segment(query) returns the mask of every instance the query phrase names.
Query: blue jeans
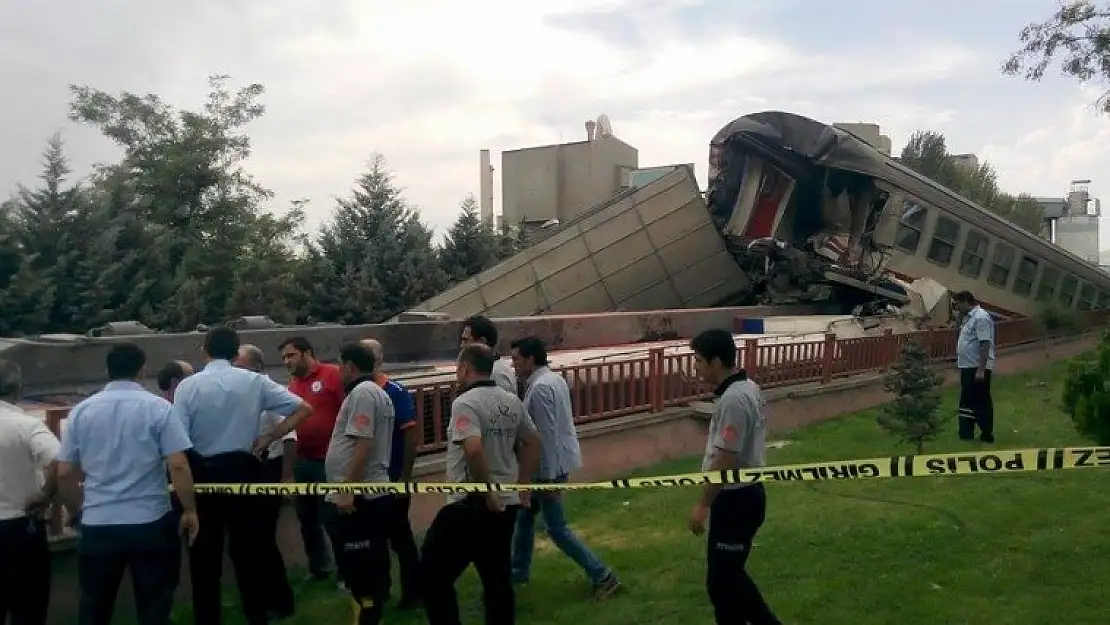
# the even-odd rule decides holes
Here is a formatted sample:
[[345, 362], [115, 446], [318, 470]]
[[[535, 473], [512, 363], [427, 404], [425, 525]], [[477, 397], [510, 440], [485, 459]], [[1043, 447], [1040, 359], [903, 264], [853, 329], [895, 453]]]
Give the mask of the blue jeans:
[[[533, 491], [530, 508], [523, 508], [518, 512], [513, 540], [512, 558], [513, 580], [518, 583], [528, 581], [534, 546], [535, 516], [541, 514], [549, 536], [556, 546], [584, 570], [592, 583], [597, 584], [604, 580], [610, 573], [609, 569], [574, 533], [569, 527], [565, 517], [562, 499], [560, 493]], [[565, 482], [568, 478], [564, 475], [557, 478], [554, 482]]]

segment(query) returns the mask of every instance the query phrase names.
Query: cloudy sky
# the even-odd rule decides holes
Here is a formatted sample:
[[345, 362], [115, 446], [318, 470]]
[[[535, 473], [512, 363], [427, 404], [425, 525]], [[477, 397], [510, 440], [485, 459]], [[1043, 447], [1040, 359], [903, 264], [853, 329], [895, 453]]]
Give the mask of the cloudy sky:
[[251, 127], [255, 153], [250, 169], [277, 193], [275, 209], [295, 198], [308, 198], [311, 221], [326, 220], [336, 195], [344, 195], [373, 152], [383, 153], [410, 198], [433, 226], [442, 230], [455, 218], [458, 200], [478, 189], [478, 149], [502, 150], [584, 138], [584, 120], [607, 113], [617, 136], [640, 149], [640, 166], [692, 161], [703, 183], [709, 140], [722, 125], [742, 114], [773, 108], [799, 113], [824, 121], [877, 122], [898, 150], [915, 128], [944, 131], [952, 151], [973, 152], [995, 164], [1007, 191], [1061, 196], [1072, 178], [1093, 178], [1092, 191], [1110, 193], [1110, 122], [1091, 108], [1098, 91], [1053, 76], [1038, 84], [1001, 76], [998, 71], [1024, 23], [1048, 17], [1058, 4], [1053, 0], [562, 0], [327, 0], [200, 0], [184, 3], [161, 0], [3, 0], [0, 4], [0, 83], [6, 87], [0, 110], [0, 195], [37, 175], [39, 152], [50, 133], [62, 129], [77, 171], [117, 156], [114, 148], [94, 132], [66, 122], [69, 83], [85, 84], [109, 91], [154, 92], [180, 107], [196, 107], [204, 96], [207, 74], [229, 73], [237, 83], [263, 82], [268, 113]]

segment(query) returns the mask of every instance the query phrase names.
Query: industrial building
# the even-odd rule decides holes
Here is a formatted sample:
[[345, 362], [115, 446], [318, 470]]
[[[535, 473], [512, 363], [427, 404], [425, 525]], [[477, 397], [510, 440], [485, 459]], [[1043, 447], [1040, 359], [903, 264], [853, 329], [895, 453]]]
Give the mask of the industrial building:
[[1093, 264], [1100, 265], [1100, 240], [1099, 232], [1100, 210], [1100, 199], [1091, 198], [1089, 191], [1090, 180], [1073, 180], [1065, 198], [1039, 197], [1035, 199], [1044, 211], [1045, 226], [1040, 235], [1066, 250]]

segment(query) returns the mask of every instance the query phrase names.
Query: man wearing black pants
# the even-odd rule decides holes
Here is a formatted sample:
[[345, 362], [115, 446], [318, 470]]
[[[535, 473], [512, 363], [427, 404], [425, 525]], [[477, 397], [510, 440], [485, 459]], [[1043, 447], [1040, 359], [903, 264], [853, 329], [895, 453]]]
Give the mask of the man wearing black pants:
[[[292, 431], [312, 413], [309, 405], [267, 376], [233, 366], [240, 344], [238, 334], [229, 327], [216, 327], [205, 336], [204, 349], [208, 362], [204, 369], [183, 380], [174, 392], [174, 412], [184, 425], [194, 446], [190, 461], [198, 483], [243, 483], [260, 482], [265, 478], [262, 457], [270, 446]], [[268, 579], [257, 573], [268, 555], [267, 542], [275, 539], [259, 530], [265, 524], [266, 508], [261, 497], [215, 494], [206, 494], [196, 497], [200, 530], [189, 557], [195, 623], [199, 625], [219, 625], [222, 621], [222, 573], [224, 557], [225, 533], [229, 535], [228, 551], [235, 573], [241, 601], [241, 610], [248, 625], [264, 625], [269, 622], [270, 601]], [[269, 430], [259, 420], [265, 410], [287, 417]]]
[[8, 622], [12, 625], [45, 625], [50, 594], [51, 565], [46, 526], [41, 516], [56, 494], [57, 457], [60, 449], [59, 441], [40, 419], [26, 414], [14, 404], [21, 390], [21, 369], [13, 363], [0, 360], [0, 623]]
[[[271, 615], [276, 621], [290, 617], [294, 612], [294, 594], [289, 582], [285, 563], [277, 542], [277, 527], [285, 497], [277, 495], [259, 497], [263, 513], [264, 524], [260, 527], [260, 539], [264, 538], [267, 556], [263, 560], [263, 573], [270, 577], [269, 592]], [[263, 483], [292, 482], [296, 441], [296, 432], [291, 432], [270, 446], [263, 464]], [[240, 347], [235, 365], [239, 367], [265, 375], [264, 353], [257, 346], [245, 344]], [[265, 431], [277, 426], [282, 418], [267, 410], [260, 417], [260, 423]]]
[[[358, 344], [346, 344], [339, 350], [340, 370], [345, 383], [347, 395], [338, 413], [325, 461], [328, 482], [362, 482], [381, 483], [389, 481], [388, 472], [391, 456], [394, 415], [393, 405], [387, 393], [374, 380], [375, 358], [371, 351]], [[387, 493], [364, 494], [329, 494], [326, 499], [330, 504], [327, 521], [330, 536], [337, 546], [339, 574], [351, 596], [355, 625], [377, 625], [382, 622], [389, 588], [389, 562], [387, 533], [392, 497]]]
[[[186, 454], [191, 445], [182, 424], [172, 413], [171, 403], [147, 391], [139, 382], [146, 355], [134, 344], [125, 343], [114, 346], [107, 355], [108, 384], [102, 390], [76, 405], [67, 417], [58, 467], [60, 487], [70, 510], [80, 510], [81, 537], [78, 546], [78, 571], [80, 590], [79, 625], [110, 625], [118, 592], [124, 573], [130, 568], [139, 625], [168, 625], [180, 572], [181, 532], [192, 542], [199, 530], [191, 476]], [[179, 515], [172, 511], [166, 477], [166, 468], [183, 509]], [[83, 491], [78, 481], [83, 476]]]
[[[446, 506], [439, 511], [425, 537], [422, 562], [425, 585], [425, 609], [430, 625], [461, 625], [454, 584], [469, 564], [473, 563], [482, 582], [486, 625], [513, 625], [515, 621], [515, 599], [511, 576], [511, 545], [516, 514], [528, 501], [528, 493], [494, 492], [486, 494], [450, 495]], [[540, 441], [534, 424], [515, 395], [498, 387], [491, 377], [496, 356], [488, 346], [473, 344], [463, 349], [457, 361], [457, 376], [461, 391], [451, 406], [446, 456], [447, 482], [510, 483], [527, 483], [539, 468]]]
[[[373, 353], [375, 361], [374, 380], [388, 394], [394, 409], [394, 425], [389, 472], [389, 482], [410, 482], [421, 432], [415, 413], [414, 403], [411, 393], [401, 384], [391, 379], [382, 372], [384, 349], [381, 343], [374, 339], [364, 339], [358, 343]], [[401, 597], [397, 605], [398, 609], [407, 610], [417, 607], [422, 593], [419, 577], [419, 555], [409, 517], [411, 496], [406, 494], [391, 495], [390, 519], [387, 525], [387, 537], [390, 548], [396, 555], [400, 575]]]
[[[762, 484], [707, 485], [691, 512], [687, 527], [696, 535], [702, 535], [709, 520], [706, 586], [718, 625], [734, 625], [742, 623], [757, 625], [776, 625], [780, 623], [745, 568], [757, 532], [765, 520], [766, 498]], [[734, 373], [737, 350], [731, 333], [724, 330], [708, 330], [695, 337], [691, 344], [695, 358], [695, 367], [700, 378], [716, 387], [717, 399], [711, 421], [702, 467], [705, 472], [762, 466], [764, 462], [766, 429], [765, 400], [758, 386], [741, 371]]]
[[957, 365], [960, 375], [960, 390], [958, 414], [959, 427], [958, 438], [965, 440], [973, 440], [976, 426], [980, 429], [980, 442], [993, 443], [994, 416], [990, 385], [995, 362], [995, 342], [993, 317], [981, 308], [973, 294], [967, 291], [962, 291], [953, 296], [957, 309], [963, 317], [957, 340]]

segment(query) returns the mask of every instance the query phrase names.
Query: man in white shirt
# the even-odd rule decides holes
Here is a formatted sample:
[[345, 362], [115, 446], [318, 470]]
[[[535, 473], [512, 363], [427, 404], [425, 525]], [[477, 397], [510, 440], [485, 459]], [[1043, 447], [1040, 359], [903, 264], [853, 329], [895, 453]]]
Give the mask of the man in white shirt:
[[49, 600], [51, 569], [46, 527], [42, 514], [57, 492], [57, 459], [60, 449], [59, 441], [40, 419], [26, 414], [14, 404], [21, 389], [21, 371], [16, 364], [0, 360], [0, 623], [8, 622], [12, 625], [45, 625]]
[[[284, 499], [281, 495], [267, 498], [263, 531], [271, 540], [267, 540], [268, 557], [262, 570], [271, 576], [271, 616], [279, 621], [294, 614], [294, 596], [289, 582], [284, 560], [276, 541], [277, 526]], [[267, 482], [292, 482], [297, 431], [293, 430], [269, 446], [264, 463]], [[256, 345], [242, 344], [234, 365], [264, 375], [264, 354]], [[263, 411], [260, 417], [261, 431], [270, 431], [284, 418], [271, 411]]]
[[[487, 346], [497, 354], [498, 338], [498, 332], [491, 320], [483, 316], [476, 315], [466, 319], [461, 323], [460, 340], [460, 348], [465, 348], [470, 345], [478, 344]], [[498, 387], [516, 396], [520, 397], [520, 390], [514, 370], [508, 359], [503, 359], [498, 356], [494, 363], [491, 378]]]

